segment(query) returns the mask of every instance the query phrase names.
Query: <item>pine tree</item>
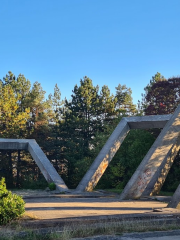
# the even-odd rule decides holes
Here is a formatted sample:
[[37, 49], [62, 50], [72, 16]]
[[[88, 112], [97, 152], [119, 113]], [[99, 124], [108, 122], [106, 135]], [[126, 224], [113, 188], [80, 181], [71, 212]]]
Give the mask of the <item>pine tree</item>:
[[97, 115], [98, 109], [97, 102], [98, 104], [98, 86], [94, 87], [92, 83], [92, 80], [87, 77], [83, 77], [85, 78], [80, 80], [80, 86], [75, 85], [73, 92], [71, 101], [65, 101], [65, 105], [66, 111], [65, 111], [63, 119], [60, 123], [60, 134], [59, 139], [62, 139], [62, 143], [64, 147], [61, 155], [66, 163], [67, 175], [67, 180], [66, 180], [70, 187], [75, 187], [83, 175], [85, 170], [79, 163], [82, 162], [85, 157], [89, 155], [91, 144], [92, 139], [95, 133], [94, 132], [98, 125], [99, 120]]
[[[45, 93], [42, 88], [40, 84], [36, 82], [31, 89], [31, 85], [29, 80], [28, 80], [21, 74], [16, 78], [12, 72], [9, 72], [0, 82], [0, 137], [9, 138], [35, 138], [41, 144], [42, 148], [45, 148], [43, 140], [47, 138], [48, 131], [48, 123], [51, 116], [51, 106], [49, 100], [45, 101], [44, 96]], [[9, 162], [9, 166], [6, 167], [10, 173], [9, 175], [13, 175], [14, 179], [10, 185], [12, 185], [15, 180], [15, 176], [18, 181], [17, 186], [26, 177], [21, 174], [20, 168], [24, 167], [25, 168], [27, 164], [30, 170], [33, 166], [33, 173], [39, 175], [39, 173], [31, 158], [26, 153], [26, 158], [23, 152], [5, 151], [7, 152], [3, 155], [7, 155], [7, 162]], [[0, 166], [0, 172], [4, 167], [1, 161]]]
[[19, 107], [18, 103], [20, 100], [20, 95], [18, 94], [16, 95], [13, 90], [11, 86], [12, 85], [3, 85], [1, 82], [0, 87], [0, 136], [3, 138], [19, 138], [21, 131], [25, 130], [26, 128], [26, 122], [28, 121], [29, 117], [29, 109], [27, 108], [20, 112], [18, 109]]
[[137, 105], [133, 104], [132, 96], [132, 91], [131, 89], [126, 87], [126, 85], [123, 85], [119, 84], [117, 88], [116, 86], [116, 96], [115, 94], [116, 100], [116, 107], [115, 105], [116, 112], [118, 115], [119, 116], [125, 116], [129, 115], [129, 116], [133, 115], [137, 113], [136, 106]]
[[101, 121], [110, 121], [114, 118], [115, 114], [115, 108], [117, 101], [117, 99], [113, 96], [115, 95], [111, 95], [108, 86], [104, 85], [101, 90], [100, 93], [99, 99], [101, 115]]

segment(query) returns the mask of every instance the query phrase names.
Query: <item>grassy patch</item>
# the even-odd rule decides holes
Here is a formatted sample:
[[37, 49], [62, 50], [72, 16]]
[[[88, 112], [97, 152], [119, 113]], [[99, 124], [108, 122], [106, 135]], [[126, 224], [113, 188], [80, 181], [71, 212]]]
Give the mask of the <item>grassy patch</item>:
[[121, 193], [123, 190], [124, 189], [119, 189], [113, 188], [115, 189], [102, 189], [105, 191], [114, 193], [121, 194]]
[[173, 196], [174, 192], [170, 192], [160, 191], [161, 192], [157, 195], [162, 196]]
[[73, 238], [85, 237], [99, 235], [120, 235], [125, 232], [138, 232], [157, 231], [172, 230], [180, 228], [180, 224], [176, 223], [168, 223], [164, 220], [158, 220], [153, 219], [149, 220], [144, 220], [122, 221], [116, 221], [100, 222], [85, 224], [71, 224], [62, 228], [52, 228], [48, 230], [47, 228], [42, 230], [30, 230], [22, 229], [14, 228], [14, 231], [8, 228], [0, 229], [0, 239], [3, 240], [22, 240], [20, 239], [27, 240], [69, 240]]

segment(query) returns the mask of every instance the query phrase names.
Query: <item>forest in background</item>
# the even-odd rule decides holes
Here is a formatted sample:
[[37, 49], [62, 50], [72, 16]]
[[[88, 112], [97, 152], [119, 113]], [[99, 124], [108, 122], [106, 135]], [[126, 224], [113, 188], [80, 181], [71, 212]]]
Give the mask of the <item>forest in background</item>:
[[[45, 99], [45, 92], [42, 88], [40, 83], [36, 82], [32, 85], [30, 81], [20, 74], [16, 77], [12, 72], [8, 72], [4, 78], [0, 81], [0, 138], [20, 138], [35, 139], [55, 168], [64, 180], [68, 187], [72, 189], [76, 187], [121, 119], [122, 117], [146, 115], [168, 114], [173, 113], [180, 102], [180, 77], [174, 77], [167, 79], [159, 73], [155, 74], [145, 88], [137, 107], [132, 100], [132, 90], [125, 85], [120, 84], [115, 87], [116, 91], [114, 95], [110, 93], [110, 89], [105, 84], [100, 90], [99, 86], [94, 86], [92, 80], [86, 76], [80, 80], [80, 84], [74, 86], [70, 100], [65, 99], [61, 99], [61, 93], [57, 83], [54, 88], [54, 92]], [[155, 140], [161, 130], [159, 129], [148, 130], [131, 130], [102, 177], [97, 186], [97, 188], [105, 189], [114, 188], [122, 189], [130, 178]], [[0, 177], [5, 177], [8, 188], [45, 188], [47, 184], [36, 164], [28, 153], [24, 151], [0, 150]], [[174, 191], [180, 182], [180, 159], [178, 154], [165, 183], [163, 189], [169, 191]]]

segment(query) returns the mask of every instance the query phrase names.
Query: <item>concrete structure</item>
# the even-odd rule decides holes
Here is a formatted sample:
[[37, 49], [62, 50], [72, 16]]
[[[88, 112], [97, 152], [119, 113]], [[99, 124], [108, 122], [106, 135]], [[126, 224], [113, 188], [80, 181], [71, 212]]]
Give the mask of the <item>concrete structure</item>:
[[7, 150], [25, 150], [29, 151], [32, 157], [40, 169], [45, 178], [49, 183], [53, 182], [56, 184], [56, 188], [61, 192], [67, 192], [69, 191], [66, 185], [63, 180], [56, 171], [55, 169], [37, 143], [34, 139], [6, 139], [0, 138], [0, 149]]
[[[157, 194], [160, 190], [165, 180], [171, 166], [180, 148], [180, 104], [173, 115], [166, 115], [146, 116], [121, 118], [122, 119], [110, 137], [89, 169], [77, 187], [75, 192], [92, 191], [100, 179], [130, 130], [131, 129], [139, 129], [162, 128], [163, 129], [143, 160], [126, 186], [120, 197], [120, 200], [127, 199], [137, 199], [143, 196]], [[30, 140], [16, 139], [0, 139], [0, 149], [28, 150], [39, 167], [45, 178], [49, 182], [54, 182], [59, 190], [67, 192], [69, 191], [66, 185], [54, 168], [38, 145], [35, 140], [29, 139]], [[176, 207], [180, 200], [180, 186], [179, 186], [173, 197], [172, 201], [169, 203], [169, 207]]]
[[137, 199], [143, 196], [150, 195], [154, 192], [158, 192], [162, 186], [163, 182], [164, 182], [170, 167], [179, 149], [179, 145], [180, 119], [180, 104], [176, 110], [167, 123], [150, 149], [137, 169], [123, 191], [120, 197], [121, 200], [126, 199]]
[[163, 128], [169, 120], [170, 119], [172, 115], [157, 115], [155, 116], [150, 116], [130, 117], [126, 118], [128, 117], [123, 118], [113, 132], [95, 160], [79, 184], [76, 190], [79, 191], [92, 191], [100, 179], [107, 167], [117, 151], [130, 130], [131, 129], [142, 129], [159, 128]]
[[[114, 131], [85, 175], [79, 184], [76, 190], [80, 192], [83, 191], [92, 191], [96, 185], [106, 169], [108, 165], [117, 151], [130, 130], [131, 129], [138, 129], [163, 128], [163, 129], [154, 143], [126, 186], [120, 197], [120, 200], [127, 199], [137, 199], [143, 196], [157, 194], [160, 190], [165, 180], [171, 166], [180, 148], [180, 105], [179, 105], [173, 115], [164, 115], [135, 117], [123, 118]], [[180, 200], [180, 184], [174, 195], [171, 202], [169, 203], [168, 207], [176, 207]]]

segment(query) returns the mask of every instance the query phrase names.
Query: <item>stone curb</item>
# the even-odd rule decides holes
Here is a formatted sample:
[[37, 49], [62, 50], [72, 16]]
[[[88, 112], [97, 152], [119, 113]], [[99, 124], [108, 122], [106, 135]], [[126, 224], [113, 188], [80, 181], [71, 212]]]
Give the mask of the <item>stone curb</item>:
[[136, 232], [132, 233], [125, 233], [120, 236], [114, 235], [95, 236], [91, 237], [81, 238], [74, 238], [70, 240], [122, 240], [126, 238], [128, 239], [131, 238], [135, 240], [136, 238], [140, 239], [152, 237], [154, 238], [166, 236], [180, 236], [180, 230], [173, 230], [171, 231], [164, 231], [146, 232], [140, 233]]

